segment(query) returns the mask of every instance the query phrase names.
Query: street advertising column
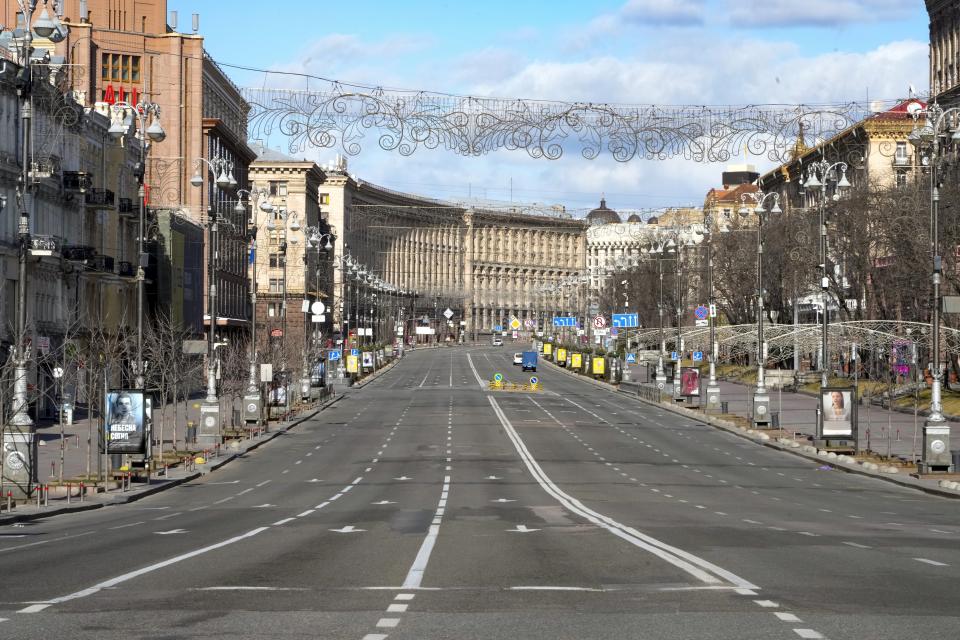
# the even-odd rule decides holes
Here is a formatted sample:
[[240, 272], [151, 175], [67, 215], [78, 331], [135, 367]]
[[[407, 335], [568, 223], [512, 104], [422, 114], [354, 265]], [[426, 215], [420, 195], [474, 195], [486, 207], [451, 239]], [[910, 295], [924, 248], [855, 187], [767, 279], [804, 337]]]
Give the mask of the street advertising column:
[[113, 389], [108, 392], [106, 398], [106, 454], [147, 455], [147, 409], [148, 399], [142, 390]]

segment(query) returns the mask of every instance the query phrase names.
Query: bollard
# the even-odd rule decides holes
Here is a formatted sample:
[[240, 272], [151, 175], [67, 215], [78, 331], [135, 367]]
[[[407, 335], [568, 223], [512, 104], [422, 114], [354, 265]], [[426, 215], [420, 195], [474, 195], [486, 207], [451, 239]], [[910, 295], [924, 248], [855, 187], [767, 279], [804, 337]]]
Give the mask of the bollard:
[[49, 494], [49, 487], [48, 485], [44, 485], [43, 490], [44, 498], [43, 502], [43, 506], [46, 507], [48, 506]]
[[71, 504], [72, 498], [72, 486], [69, 482], [67, 485], [67, 504]]
[[871, 450], [870, 438], [871, 434], [870, 428], [866, 428], [866, 433], [867, 447], [866, 445], [867, 450]]
[[85, 486], [83, 482], [81, 482], [79, 486], [79, 498], [81, 503], [84, 502], [85, 498]]
[[12, 510], [13, 506], [12, 505], [12, 491], [8, 491], [6, 495], [6, 502], [7, 508], [6, 506], [7, 512], [13, 511]]
[[41, 502], [42, 486], [38, 485], [36, 489], [37, 493], [36, 492], [37, 500], [37, 508], [39, 509], [41, 506]]
[[901, 441], [901, 432], [899, 428], [897, 428], [896, 433], [896, 441], [899, 442]]
[[50, 477], [56, 477], [56, 474], [55, 461], [51, 461], [51, 470]]
[[165, 463], [164, 466], [164, 477], [167, 478], [168, 478], [169, 473], [169, 469], [168, 464]]

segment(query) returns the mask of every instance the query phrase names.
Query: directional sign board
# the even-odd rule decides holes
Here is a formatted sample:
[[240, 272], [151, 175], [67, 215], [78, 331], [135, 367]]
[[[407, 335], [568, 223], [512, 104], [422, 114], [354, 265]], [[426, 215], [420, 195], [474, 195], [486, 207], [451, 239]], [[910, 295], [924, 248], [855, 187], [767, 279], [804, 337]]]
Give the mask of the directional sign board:
[[598, 315], [593, 318], [593, 324], [594, 328], [598, 329], [602, 329], [607, 326], [607, 321], [605, 317], [601, 315]]
[[576, 319], [573, 317], [553, 317], [553, 326], [558, 327], [576, 327]]
[[671, 354], [671, 360], [676, 361], [680, 360], [679, 359], [679, 353], [676, 351], [672, 351]]
[[694, 351], [692, 355], [692, 360], [695, 362], [703, 361], [703, 352], [701, 351]]
[[496, 332], [502, 332], [503, 330], [503, 326], [501, 325], [495, 325], [494, 330]]
[[328, 353], [328, 360], [333, 361], [339, 361], [341, 358], [341, 352], [338, 350], [330, 350]]
[[618, 314], [612, 314], [612, 326], [616, 328], [635, 328], [639, 326], [638, 313], [622, 313]]

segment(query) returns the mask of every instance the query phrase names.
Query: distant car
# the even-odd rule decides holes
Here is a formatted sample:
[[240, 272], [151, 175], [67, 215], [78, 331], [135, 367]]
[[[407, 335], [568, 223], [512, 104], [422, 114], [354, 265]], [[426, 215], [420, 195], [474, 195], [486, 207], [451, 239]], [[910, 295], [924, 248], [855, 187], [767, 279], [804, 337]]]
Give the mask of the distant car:
[[513, 354], [513, 364], [516, 365], [521, 365], [523, 361], [523, 356], [522, 352], [517, 352]]
[[502, 346], [503, 342], [502, 337], [498, 336], [493, 336], [492, 339], [492, 345], [495, 346]]

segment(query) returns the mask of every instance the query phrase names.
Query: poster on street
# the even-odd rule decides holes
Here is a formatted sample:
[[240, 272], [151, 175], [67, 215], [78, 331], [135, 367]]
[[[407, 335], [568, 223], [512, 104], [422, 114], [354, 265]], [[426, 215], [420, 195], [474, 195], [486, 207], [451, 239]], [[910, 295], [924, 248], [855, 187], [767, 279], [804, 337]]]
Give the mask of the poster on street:
[[823, 387], [821, 395], [821, 414], [822, 418], [821, 437], [839, 437], [852, 438], [854, 433], [854, 426], [856, 422], [856, 407], [853, 398], [853, 388], [839, 388]]
[[131, 390], [115, 389], [108, 392], [106, 396], [107, 417], [106, 424], [107, 454], [144, 454], [146, 441], [145, 434], [145, 398], [142, 390]]
[[680, 380], [681, 384], [681, 395], [687, 397], [699, 397], [700, 393], [700, 372], [698, 368], [692, 367], [682, 367]]

